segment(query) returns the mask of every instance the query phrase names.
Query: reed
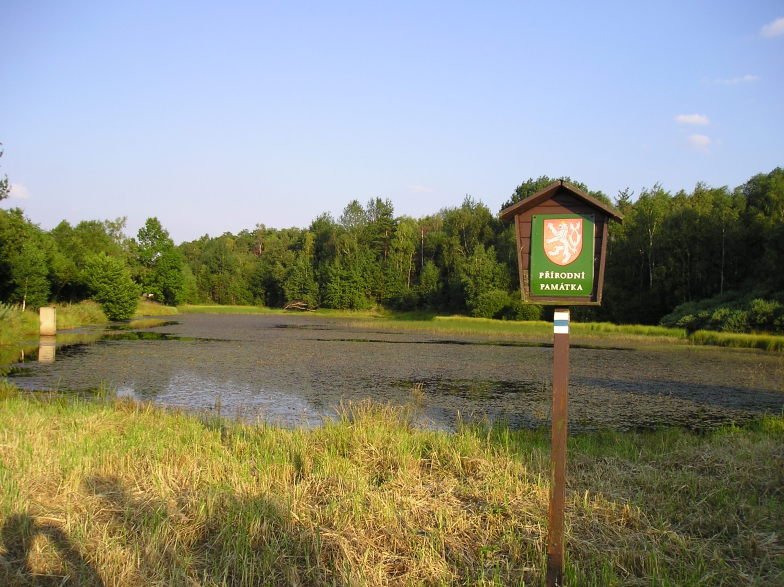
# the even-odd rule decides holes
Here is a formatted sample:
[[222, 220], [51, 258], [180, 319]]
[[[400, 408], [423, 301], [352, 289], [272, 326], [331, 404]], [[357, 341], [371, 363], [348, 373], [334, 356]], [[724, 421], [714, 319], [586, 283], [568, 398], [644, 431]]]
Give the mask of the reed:
[[10, 345], [29, 337], [37, 335], [39, 326], [38, 315], [30, 311], [23, 311], [18, 306], [0, 303], [0, 345]]
[[[265, 584], [412, 585], [538, 585], [542, 584], [549, 470], [547, 433], [501, 427], [466, 426], [453, 434], [418, 428], [417, 406], [393, 407], [363, 403], [344, 406], [336, 419], [312, 430], [247, 425], [114, 399], [105, 393], [97, 399], [23, 394], [5, 382], [0, 387], [0, 585], [25, 585], [45, 581], [86, 585], [258, 585]], [[784, 417], [767, 417], [748, 427], [698, 434], [673, 429], [647, 433], [600, 433], [570, 438], [566, 579], [570, 585], [780, 585], [784, 577], [784, 544], [780, 525], [784, 515]]]
[[86, 300], [76, 304], [59, 304], [56, 306], [57, 310], [57, 327], [58, 331], [71, 329], [86, 325], [103, 324], [109, 321], [101, 308], [100, 304], [90, 300]]
[[767, 334], [750, 334], [719, 332], [700, 330], [690, 334], [689, 340], [695, 344], [710, 345], [735, 348], [749, 348], [777, 352], [784, 352], [784, 336]]

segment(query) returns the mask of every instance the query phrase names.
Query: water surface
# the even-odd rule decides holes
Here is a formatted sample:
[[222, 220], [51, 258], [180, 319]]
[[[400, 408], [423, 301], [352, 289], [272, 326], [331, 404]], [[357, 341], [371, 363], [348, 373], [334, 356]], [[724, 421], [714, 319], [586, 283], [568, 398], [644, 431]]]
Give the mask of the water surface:
[[[53, 358], [44, 346], [26, 354], [27, 360], [3, 371], [20, 387], [32, 390], [89, 391], [102, 385], [122, 395], [175, 407], [215, 412], [248, 420], [262, 419], [290, 426], [314, 426], [333, 416], [341, 402], [365, 399], [403, 405], [417, 398], [424, 419], [433, 427], [450, 429], [458, 418], [506, 422], [515, 427], [537, 427], [549, 424], [552, 351], [548, 343], [401, 332], [381, 332], [351, 327], [347, 321], [310, 315], [225, 315], [185, 314], [149, 330], [82, 331], [58, 336]], [[573, 431], [601, 428], [640, 429], [674, 425], [703, 428], [734, 422], [741, 423], [762, 413], [782, 413], [784, 406], [784, 357], [772, 354], [685, 346], [628, 348], [612, 343], [571, 346], [570, 425]]]

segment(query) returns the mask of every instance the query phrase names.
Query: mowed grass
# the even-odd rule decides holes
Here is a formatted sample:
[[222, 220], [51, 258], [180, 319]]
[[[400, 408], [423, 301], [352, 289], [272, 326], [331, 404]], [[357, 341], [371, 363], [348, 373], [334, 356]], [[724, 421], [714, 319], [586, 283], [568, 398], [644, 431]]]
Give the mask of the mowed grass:
[[[549, 470], [547, 433], [467, 426], [455, 434], [419, 429], [413, 424], [416, 404], [403, 408], [361, 404], [345, 407], [338, 420], [313, 430], [246, 425], [169, 411], [106, 397], [96, 400], [23, 394], [5, 383], [0, 388], [0, 584], [151, 585], [541, 585], [543, 581]], [[598, 433], [569, 439], [566, 584], [583, 586], [640, 585], [772, 585], [784, 582], [784, 417], [767, 417], [746, 428], [731, 428], [701, 435], [673, 429], [649, 433]]]

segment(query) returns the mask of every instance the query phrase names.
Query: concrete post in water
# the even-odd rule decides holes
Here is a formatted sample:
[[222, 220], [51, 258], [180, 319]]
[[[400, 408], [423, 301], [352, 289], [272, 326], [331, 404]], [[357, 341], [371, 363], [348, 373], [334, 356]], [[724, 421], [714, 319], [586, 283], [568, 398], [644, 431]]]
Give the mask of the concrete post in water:
[[56, 307], [52, 306], [50, 307], [41, 307], [39, 310], [40, 330], [39, 332], [41, 336], [52, 336], [56, 335]]

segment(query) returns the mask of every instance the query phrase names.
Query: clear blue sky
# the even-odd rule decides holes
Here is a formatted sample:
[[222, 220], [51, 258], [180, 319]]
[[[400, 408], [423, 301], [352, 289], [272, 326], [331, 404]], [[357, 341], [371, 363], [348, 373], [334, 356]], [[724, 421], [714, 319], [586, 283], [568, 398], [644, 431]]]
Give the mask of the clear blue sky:
[[734, 187], [754, 175], [784, 164], [784, 3], [778, 1], [632, 2], [460, 2], [320, 2], [78, 1], [0, 0], [0, 139], [5, 151], [0, 167], [14, 185], [13, 195], [2, 207], [20, 206], [33, 221], [48, 229], [60, 222], [128, 216], [128, 234], [134, 234], [148, 216], [157, 216], [177, 242], [256, 226], [307, 226], [322, 211], [338, 215], [351, 199], [390, 198], [398, 215], [422, 216], [461, 203], [467, 193], [497, 211], [519, 183], [530, 177], [567, 175], [613, 197], [626, 186], [638, 191], [659, 181], [668, 190], [692, 189], [697, 181]]

